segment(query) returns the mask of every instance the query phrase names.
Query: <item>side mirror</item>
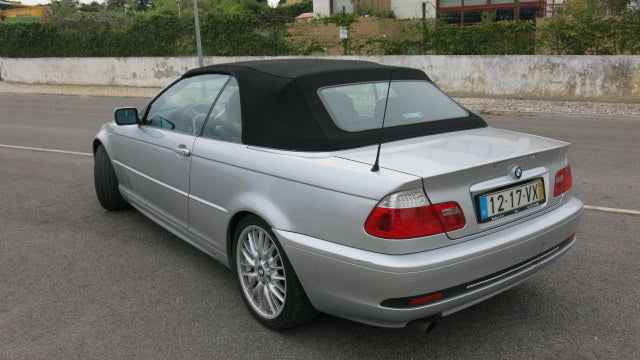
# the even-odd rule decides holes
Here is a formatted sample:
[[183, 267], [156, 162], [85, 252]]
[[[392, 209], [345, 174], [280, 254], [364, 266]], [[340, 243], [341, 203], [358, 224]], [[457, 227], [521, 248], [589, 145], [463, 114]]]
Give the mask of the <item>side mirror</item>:
[[138, 113], [136, 108], [120, 108], [115, 110], [114, 114], [115, 118], [116, 125], [134, 125], [139, 123]]

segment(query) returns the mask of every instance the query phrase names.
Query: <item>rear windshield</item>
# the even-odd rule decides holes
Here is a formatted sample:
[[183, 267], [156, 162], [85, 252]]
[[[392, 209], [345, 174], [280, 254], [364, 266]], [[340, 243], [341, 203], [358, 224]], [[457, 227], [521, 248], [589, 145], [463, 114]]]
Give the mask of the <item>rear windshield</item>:
[[[466, 117], [470, 114], [431, 83], [426, 81], [393, 81], [389, 90], [389, 97], [384, 127], [390, 127]], [[357, 132], [379, 128], [382, 124], [386, 96], [389, 82], [371, 82], [328, 87], [318, 90], [321, 99], [337, 126], [346, 131]]]

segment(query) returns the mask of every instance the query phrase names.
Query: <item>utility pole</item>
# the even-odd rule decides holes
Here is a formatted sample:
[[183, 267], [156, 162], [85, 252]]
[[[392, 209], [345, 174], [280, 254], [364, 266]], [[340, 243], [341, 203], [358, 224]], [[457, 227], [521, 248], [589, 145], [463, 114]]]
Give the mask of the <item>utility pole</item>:
[[194, 10], [194, 16], [196, 35], [197, 51], [198, 59], [198, 63], [199, 67], [203, 67], [204, 66], [203, 61], [203, 57], [201, 39], [200, 29], [199, 18], [197, 0], [193, 0]]
[[520, 18], [520, 0], [515, 0], [514, 16], [514, 20], [519, 20]]

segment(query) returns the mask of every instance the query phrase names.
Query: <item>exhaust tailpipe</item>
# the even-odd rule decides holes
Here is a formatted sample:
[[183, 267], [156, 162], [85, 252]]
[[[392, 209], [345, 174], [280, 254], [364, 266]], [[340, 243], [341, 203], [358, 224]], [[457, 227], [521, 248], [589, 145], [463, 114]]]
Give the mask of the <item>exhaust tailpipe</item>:
[[416, 331], [423, 334], [428, 334], [432, 332], [436, 325], [436, 323], [431, 320], [427, 319], [418, 319], [410, 322], [406, 325], [406, 328]]

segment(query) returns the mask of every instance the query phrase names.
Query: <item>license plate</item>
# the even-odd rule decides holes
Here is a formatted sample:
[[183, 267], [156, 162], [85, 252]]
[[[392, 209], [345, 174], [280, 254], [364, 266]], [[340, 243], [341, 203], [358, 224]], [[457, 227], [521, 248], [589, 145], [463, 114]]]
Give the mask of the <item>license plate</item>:
[[479, 209], [479, 218], [480, 222], [485, 222], [493, 220], [531, 208], [545, 202], [545, 198], [544, 183], [542, 179], [536, 179], [536, 180], [498, 191], [477, 196], [477, 200]]

